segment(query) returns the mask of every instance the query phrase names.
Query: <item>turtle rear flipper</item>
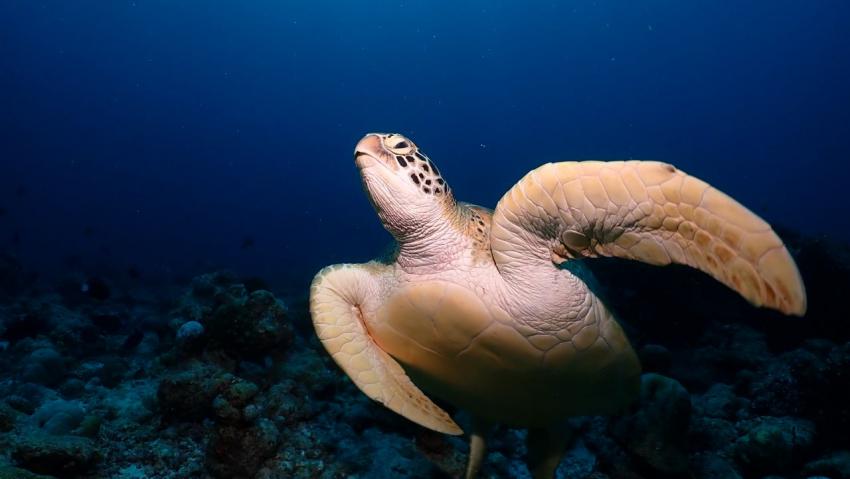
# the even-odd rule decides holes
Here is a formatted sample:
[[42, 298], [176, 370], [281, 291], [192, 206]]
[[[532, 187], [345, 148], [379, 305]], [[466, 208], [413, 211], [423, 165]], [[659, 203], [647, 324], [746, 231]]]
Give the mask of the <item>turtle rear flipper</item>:
[[379, 290], [375, 275], [367, 265], [344, 264], [326, 267], [316, 275], [311, 287], [310, 308], [316, 332], [326, 350], [360, 390], [372, 399], [381, 403], [395, 412], [429, 429], [448, 434], [459, 435], [464, 433], [445, 411], [435, 404], [412, 382], [398, 362], [376, 345], [363, 323], [364, 310], [368, 310], [368, 302], [376, 300]]
[[501, 198], [494, 213], [490, 237], [494, 261], [502, 274], [521, 284], [528, 273], [529, 262], [562, 262], [573, 258], [607, 256], [633, 259], [657, 265], [675, 263], [687, 265], [702, 270], [736, 291], [754, 305], [773, 308], [787, 314], [804, 315], [806, 308], [806, 293], [796, 265], [782, 242], [767, 223], [732, 198], [702, 181], [664, 163], [639, 161], [587, 162], [549, 163], [531, 171]]

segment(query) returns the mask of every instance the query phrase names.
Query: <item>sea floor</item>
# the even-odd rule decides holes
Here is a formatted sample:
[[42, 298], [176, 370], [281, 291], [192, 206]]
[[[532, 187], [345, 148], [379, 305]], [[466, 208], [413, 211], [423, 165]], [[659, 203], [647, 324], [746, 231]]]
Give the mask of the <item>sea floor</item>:
[[[108, 278], [63, 281], [49, 284], [27, 282], [22, 267], [7, 257], [0, 266], [0, 479], [15, 478], [401, 478], [462, 477], [467, 450], [465, 439], [434, 434], [403, 419], [362, 395], [327, 356], [314, 336], [308, 317], [306, 291], [267, 291], [262, 282], [218, 271], [166, 286], [140, 283], [125, 287]], [[807, 284], [810, 308], [807, 318], [790, 318], [753, 308], [706, 276], [683, 268], [660, 268], [603, 260], [592, 265], [604, 296], [623, 323], [641, 357], [645, 370], [641, 399], [620, 416], [575, 418], [563, 428], [574, 438], [558, 471], [559, 478], [712, 478], [850, 478], [850, 318], [845, 296], [850, 292], [850, 247], [785, 231]], [[524, 431], [502, 428], [495, 430], [481, 478], [526, 477]], [[457, 412], [462, 427], [469, 419]]]

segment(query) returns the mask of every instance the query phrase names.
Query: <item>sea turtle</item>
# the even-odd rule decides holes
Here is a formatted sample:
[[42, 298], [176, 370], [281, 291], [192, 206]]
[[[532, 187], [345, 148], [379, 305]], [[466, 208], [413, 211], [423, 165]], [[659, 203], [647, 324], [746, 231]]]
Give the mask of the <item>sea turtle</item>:
[[531, 171], [504, 195], [493, 211], [457, 201], [436, 166], [411, 140], [399, 134], [367, 134], [356, 146], [354, 158], [366, 191], [382, 223], [399, 244], [392, 260], [329, 266], [318, 272], [311, 286], [310, 309], [316, 332], [326, 350], [363, 393], [410, 420], [432, 430], [457, 435], [464, 431], [422, 391], [469, 412], [473, 419], [467, 477], [474, 477], [483, 459], [487, 426], [496, 423], [528, 428], [529, 466], [535, 477], [552, 477], [567, 443], [557, 426], [569, 416], [615, 413], [638, 395], [640, 364], [623, 331], [602, 302], [569, 266], [575, 259], [608, 256], [633, 259], [656, 265], [685, 264], [706, 272], [754, 304], [794, 315], [804, 315], [807, 299], [797, 267], [783, 243], [767, 223], [722, 192], [666, 163], [646, 161], [595, 161], [547, 163]]

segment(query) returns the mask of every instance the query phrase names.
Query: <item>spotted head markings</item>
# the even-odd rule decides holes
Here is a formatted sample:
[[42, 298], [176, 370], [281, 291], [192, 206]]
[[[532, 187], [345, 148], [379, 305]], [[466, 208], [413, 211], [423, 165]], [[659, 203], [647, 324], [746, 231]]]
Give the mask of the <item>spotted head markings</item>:
[[390, 134], [385, 139], [385, 146], [393, 153], [398, 164], [407, 172], [410, 179], [415, 184], [425, 193], [439, 196], [448, 194], [450, 190], [435, 164], [425, 155], [419, 151], [418, 147], [409, 140], [398, 134]]

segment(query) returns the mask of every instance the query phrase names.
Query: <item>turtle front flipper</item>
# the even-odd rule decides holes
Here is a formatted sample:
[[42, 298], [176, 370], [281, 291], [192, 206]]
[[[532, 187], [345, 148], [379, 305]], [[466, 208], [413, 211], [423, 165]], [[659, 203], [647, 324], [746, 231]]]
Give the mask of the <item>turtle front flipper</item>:
[[602, 162], [601, 161], [549, 163], [531, 171], [503, 196], [494, 212], [490, 237], [493, 256], [500, 273], [521, 282], [530, 258], [534, 261], [559, 263], [573, 258], [603, 256], [613, 256], [660, 265], [675, 263], [688, 265], [702, 270], [736, 291], [754, 305], [773, 308], [787, 314], [804, 315], [806, 308], [806, 294], [798, 269], [783, 243], [766, 222], [730, 197], [700, 180], [664, 163], [635, 161]]
[[326, 350], [360, 390], [369, 397], [408, 419], [425, 427], [443, 433], [458, 435], [463, 432], [445, 411], [432, 402], [410, 379], [399, 364], [389, 355], [377, 346], [370, 336], [363, 322], [363, 313], [373, 308], [369, 305], [377, 300], [379, 286], [373, 271], [378, 266], [346, 264], [327, 267], [317, 274], [311, 286], [310, 310], [316, 332]]

